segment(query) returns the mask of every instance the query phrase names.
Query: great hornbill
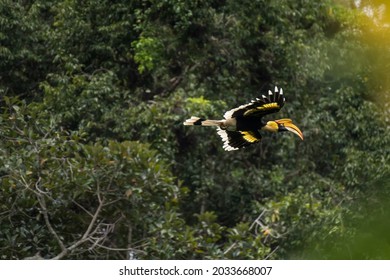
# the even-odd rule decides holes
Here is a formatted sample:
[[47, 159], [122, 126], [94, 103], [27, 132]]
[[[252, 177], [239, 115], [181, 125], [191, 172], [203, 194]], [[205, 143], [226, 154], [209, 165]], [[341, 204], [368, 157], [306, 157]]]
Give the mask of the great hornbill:
[[188, 125], [217, 126], [217, 131], [224, 143], [223, 148], [228, 151], [236, 150], [258, 142], [260, 141], [262, 137], [259, 130], [274, 132], [280, 132], [289, 131], [297, 135], [303, 140], [303, 135], [299, 128], [294, 124], [293, 124], [291, 119], [282, 119], [271, 121], [264, 121], [262, 118], [266, 115], [278, 112], [283, 106], [285, 102], [282, 88], [279, 90], [276, 86], [273, 93], [270, 89], [268, 92], [268, 97], [263, 94], [261, 98], [257, 98], [249, 103], [230, 110], [225, 113], [223, 120], [210, 120], [192, 116], [191, 118], [186, 120], [183, 124]]

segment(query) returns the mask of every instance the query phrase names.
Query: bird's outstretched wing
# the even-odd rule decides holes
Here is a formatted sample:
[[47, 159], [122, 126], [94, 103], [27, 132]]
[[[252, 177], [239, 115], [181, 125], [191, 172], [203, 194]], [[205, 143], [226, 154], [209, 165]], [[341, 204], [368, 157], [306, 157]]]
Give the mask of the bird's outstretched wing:
[[217, 132], [221, 137], [223, 141], [223, 148], [228, 151], [235, 150], [239, 149], [258, 142], [261, 140], [261, 136], [259, 132], [257, 131], [232, 131], [224, 130], [218, 127]]
[[275, 87], [274, 93], [270, 89], [268, 92], [268, 96], [262, 95], [262, 97], [256, 99], [247, 104], [238, 107], [226, 112], [224, 115], [225, 119], [235, 118], [243, 116], [244, 117], [261, 117], [265, 115], [277, 112], [283, 107], [285, 100], [283, 93], [283, 89]]

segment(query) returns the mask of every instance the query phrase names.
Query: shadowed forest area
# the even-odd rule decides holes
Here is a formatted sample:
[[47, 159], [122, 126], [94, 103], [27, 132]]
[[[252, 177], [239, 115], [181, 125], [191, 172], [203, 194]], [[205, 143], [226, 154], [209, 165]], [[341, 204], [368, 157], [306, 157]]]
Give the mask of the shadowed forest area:
[[[108, 1], [54, 0], [18, 1], [0, 0], [0, 259], [378, 259], [390, 259], [390, 130], [390, 6], [385, 1], [275, 0], [211, 0], [207, 1], [161, 0]], [[184, 127], [183, 121], [193, 115], [215, 119], [221, 119], [224, 112], [264, 94], [275, 86], [283, 88], [287, 105], [278, 113], [266, 119], [292, 118], [305, 135], [304, 141], [293, 135], [264, 133], [262, 142], [237, 151], [223, 151], [221, 138], [212, 127]]]

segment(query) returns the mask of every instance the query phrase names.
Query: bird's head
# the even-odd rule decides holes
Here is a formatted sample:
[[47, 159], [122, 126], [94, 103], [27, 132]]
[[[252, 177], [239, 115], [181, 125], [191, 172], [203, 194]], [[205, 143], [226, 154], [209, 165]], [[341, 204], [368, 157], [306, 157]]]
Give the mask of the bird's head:
[[293, 124], [291, 119], [280, 119], [278, 120], [272, 121], [268, 121], [264, 127], [262, 128], [265, 130], [273, 132], [278, 132], [289, 131], [295, 134], [303, 140], [304, 139], [303, 134], [299, 128], [294, 124]]

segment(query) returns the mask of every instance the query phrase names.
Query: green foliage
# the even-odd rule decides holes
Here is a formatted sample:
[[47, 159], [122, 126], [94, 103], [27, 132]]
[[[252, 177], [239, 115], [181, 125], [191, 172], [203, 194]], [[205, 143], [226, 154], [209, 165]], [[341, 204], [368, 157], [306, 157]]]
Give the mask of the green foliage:
[[154, 67], [160, 56], [158, 50], [161, 49], [156, 40], [152, 38], [148, 38], [140, 37], [139, 40], [132, 42], [132, 46], [134, 50], [135, 55], [134, 56], [134, 61], [139, 64], [138, 71], [142, 74], [146, 70], [152, 70]]
[[[387, 245], [387, 240], [382, 233], [387, 229], [374, 227], [388, 210], [377, 198], [387, 196], [387, 181], [390, 171], [388, 101], [389, 82], [387, 76], [389, 63], [388, 32], [376, 32], [366, 15], [329, 1], [288, 0], [266, 1], [187, 1], [179, 0], [105, 1], [0, 1], [0, 181], [0, 259], [44, 258], [95, 259], [256, 259], [307, 258], [385, 258], [379, 248], [368, 250], [360, 244], [370, 242], [377, 231]], [[275, 85], [283, 86], [287, 104], [275, 118], [290, 117], [303, 130], [305, 141], [283, 134], [265, 134], [262, 143], [236, 152], [223, 152], [220, 138], [213, 129], [205, 127], [183, 127], [182, 122], [191, 115], [219, 120], [225, 111], [249, 101]], [[344, 240], [353, 240], [348, 244], [351, 257], [329, 249], [344, 244]]]
[[10, 1], [6, 0], [0, 2], [0, 78], [1, 82], [0, 89], [0, 95], [24, 95], [27, 99], [39, 94], [35, 91], [44, 78], [47, 72], [51, 67], [50, 62], [52, 57], [46, 53], [47, 47], [46, 43], [48, 26], [50, 22], [50, 16], [48, 10], [52, 1], [39, 1], [40, 3], [23, 4], [22, 1]]
[[[127, 247], [129, 240], [126, 232], [132, 231], [132, 237], [138, 239], [148, 231], [148, 227], [165, 212], [169, 212], [177, 204], [180, 197], [180, 191], [166, 163], [149, 145], [131, 141], [122, 142], [110, 141], [105, 145], [97, 143], [87, 145], [77, 133], [70, 134], [53, 129], [51, 120], [45, 126], [36, 118], [29, 114], [29, 108], [24, 103], [14, 104], [7, 98], [10, 108], [2, 114], [2, 139], [6, 140], [1, 149], [2, 172], [2, 206], [4, 211], [10, 212], [6, 219], [2, 217], [2, 224], [5, 229], [1, 240], [5, 241], [13, 238], [13, 244], [2, 244], [4, 257], [15, 258], [32, 255], [38, 252], [45, 258], [52, 258], [62, 252], [45, 227], [46, 220], [45, 211], [47, 211], [54, 230], [59, 233], [57, 238], [72, 245], [90, 225], [93, 229], [84, 247], [80, 246], [70, 257], [77, 258], [89, 257], [88, 249], [95, 240], [101, 240], [113, 247]], [[105, 258], [116, 257], [108, 252], [100, 252], [101, 248], [97, 247], [93, 258]], [[9, 203], [13, 204], [11, 209], [5, 210]], [[12, 229], [16, 229], [17, 234], [10, 235]], [[112, 237], [105, 236], [115, 229]], [[92, 223], [91, 216], [96, 216], [96, 221]]]

